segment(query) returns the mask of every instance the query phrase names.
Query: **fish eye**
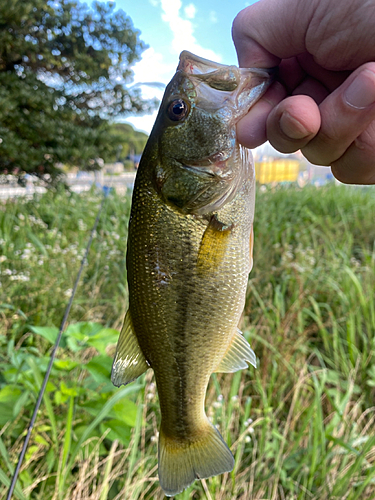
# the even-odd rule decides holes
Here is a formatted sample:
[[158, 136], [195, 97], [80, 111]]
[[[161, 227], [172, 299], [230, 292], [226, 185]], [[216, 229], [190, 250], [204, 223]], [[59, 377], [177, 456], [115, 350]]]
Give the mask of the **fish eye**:
[[171, 120], [176, 121], [180, 121], [186, 117], [189, 111], [188, 106], [184, 100], [182, 99], [174, 99], [169, 105], [167, 110], [168, 116]]

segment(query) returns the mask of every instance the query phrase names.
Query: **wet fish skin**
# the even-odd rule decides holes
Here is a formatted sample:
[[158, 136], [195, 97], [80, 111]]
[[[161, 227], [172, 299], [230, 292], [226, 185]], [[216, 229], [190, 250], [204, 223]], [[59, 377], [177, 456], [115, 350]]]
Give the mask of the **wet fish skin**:
[[167, 88], [152, 132], [141, 160], [134, 188], [128, 238], [127, 263], [129, 291], [129, 308], [120, 337], [113, 366], [112, 379], [115, 385], [129, 383], [151, 366], [154, 370], [162, 417], [159, 439], [159, 479], [166, 496], [173, 496], [189, 486], [195, 479], [208, 477], [232, 470], [234, 463], [233, 456], [219, 433], [208, 420], [204, 410], [205, 395], [210, 375], [216, 371], [234, 371], [255, 363], [255, 355], [237, 327], [244, 305], [247, 282], [252, 263], [252, 230], [254, 211], [255, 179], [249, 153], [236, 143], [235, 123], [265, 90], [270, 80], [266, 72], [219, 65], [184, 52], [176, 74]]

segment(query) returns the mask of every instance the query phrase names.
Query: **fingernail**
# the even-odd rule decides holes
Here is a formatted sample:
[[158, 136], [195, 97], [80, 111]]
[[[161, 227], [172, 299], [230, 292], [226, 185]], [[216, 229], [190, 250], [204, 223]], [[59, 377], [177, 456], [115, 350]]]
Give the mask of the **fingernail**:
[[305, 127], [296, 119], [288, 113], [284, 112], [281, 116], [279, 123], [280, 128], [283, 133], [288, 137], [292, 139], [300, 139], [304, 138], [310, 134]]
[[344, 93], [344, 97], [347, 103], [351, 106], [358, 109], [363, 109], [375, 103], [375, 73], [366, 69], [360, 72]]

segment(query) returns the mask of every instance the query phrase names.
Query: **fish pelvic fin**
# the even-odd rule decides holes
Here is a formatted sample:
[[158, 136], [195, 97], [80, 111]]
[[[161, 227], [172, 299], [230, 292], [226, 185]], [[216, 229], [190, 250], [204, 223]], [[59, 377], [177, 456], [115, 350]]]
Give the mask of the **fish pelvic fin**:
[[202, 479], [228, 472], [232, 470], [234, 466], [234, 459], [230, 450], [220, 434], [214, 426], [207, 420], [203, 428], [199, 430], [195, 439], [177, 440], [171, 437], [168, 437], [161, 426], [159, 437], [159, 449], [158, 453], [159, 473], [159, 482], [166, 496], [170, 497], [176, 495], [184, 490], [197, 479]]
[[129, 309], [125, 317], [124, 324], [119, 337], [112, 369], [111, 378], [113, 384], [118, 387], [130, 383], [144, 373], [150, 367], [142, 352], [135, 334]]
[[216, 372], [231, 373], [239, 370], [248, 368], [248, 362], [256, 368], [256, 357], [254, 352], [240, 330], [237, 329], [227, 350], [217, 367], [214, 371]]

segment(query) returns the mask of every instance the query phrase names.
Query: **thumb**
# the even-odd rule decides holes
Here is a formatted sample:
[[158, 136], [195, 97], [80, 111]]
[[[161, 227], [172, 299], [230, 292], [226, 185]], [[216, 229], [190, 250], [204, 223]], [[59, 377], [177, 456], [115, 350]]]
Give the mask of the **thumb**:
[[240, 11], [234, 20], [232, 28], [232, 36], [238, 56], [239, 66], [244, 67], [273, 67], [278, 65], [282, 59], [294, 56], [306, 51], [305, 42], [305, 35], [311, 16], [310, 10], [306, 2], [297, 2], [293, 0], [260, 0], [260, 1]]

